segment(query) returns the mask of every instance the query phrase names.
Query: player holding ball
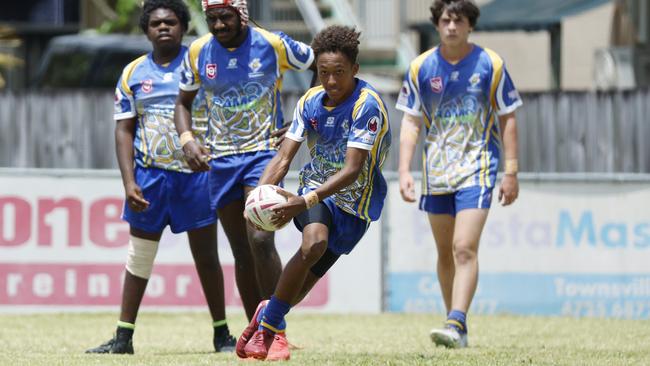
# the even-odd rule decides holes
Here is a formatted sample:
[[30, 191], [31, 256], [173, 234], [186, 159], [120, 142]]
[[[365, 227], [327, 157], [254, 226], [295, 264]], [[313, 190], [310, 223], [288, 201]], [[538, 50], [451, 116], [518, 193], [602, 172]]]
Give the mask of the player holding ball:
[[366, 232], [371, 222], [379, 218], [388, 188], [380, 170], [390, 145], [391, 135], [386, 107], [376, 91], [366, 82], [355, 77], [359, 68], [357, 60], [360, 33], [349, 27], [331, 26], [317, 34], [312, 44], [316, 59], [318, 77], [322, 85], [308, 90], [297, 103], [292, 123], [278, 154], [269, 162], [258, 184], [277, 184], [284, 178], [301, 143], [307, 140], [312, 160], [300, 170], [298, 196], [282, 190], [288, 201], [273, 207], [275, 227], [280, 227], [292, 219], [302, 234], [302, 245], [285, 266], [271, 300], [261, 302], [254, 317], [237, 342], [237, 354], [241, 357], [272, 360], [287, 360], [290, 356], [284, 335], [285, 327], [284, 317], [294, 305], [298, 304], [342, 254], [349, 254]]

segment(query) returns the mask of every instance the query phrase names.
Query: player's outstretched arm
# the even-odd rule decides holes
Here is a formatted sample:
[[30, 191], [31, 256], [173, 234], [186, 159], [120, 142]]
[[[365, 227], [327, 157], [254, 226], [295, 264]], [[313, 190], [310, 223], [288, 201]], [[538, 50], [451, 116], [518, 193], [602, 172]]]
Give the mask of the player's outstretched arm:
[[140, 188], [135, 181], [134, 174], [134, 153], [133, 144], [135, 132], [136, 118], [133, 117], [117, 121], [115, 129], [115, 138], [117, 159], [120, 170], [125, 191], [125, 196], [126, 202], [133, 211], [138, 212], [144, 211], [149, 206], [149, 202], [144, 197]]
[[209, 170], [209, 166], [207, 162], [207, 151], [197, 143], [194, 139], [191, 128], [191, 114], [192, 104], [198, 91], [190, 91], [180, 90], [175, 104], [174, 121], [177, 132], [180, 137], [180, 141], [188, 164], [193, 171], [205, 171]]
[[415, 202], [414, 180], [410, 170], [411, 163], [417, 142], [417, 140], [421, 127], [421, 117], [416, 116], [404, 113], [401, 125], [400, 137], [399, 163], [398, 168], [400, 189], [400, 193], [404, 201], [409, 202]]
[[505, 163], [505, 170], [499, 191], [499, 200], [503, 206], [509, 205], [517, 199], [519, 190], [517, 174], [518, 168], [518, 149], [517, 126], [514, 112], [499, 117], [501, 136], [503, 144]]

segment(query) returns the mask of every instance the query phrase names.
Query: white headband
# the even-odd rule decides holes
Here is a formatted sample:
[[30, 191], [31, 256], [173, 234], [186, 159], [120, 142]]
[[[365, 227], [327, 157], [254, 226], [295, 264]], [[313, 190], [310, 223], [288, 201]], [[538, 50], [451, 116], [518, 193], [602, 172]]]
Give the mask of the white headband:
[[243, 25], [248, 24], [249, 18], [248, 9], [246, 0], [202, 0], [202, 7], [204, 12], [211, 8], [219, 8], [230, 7], [235, 9], [239, 14]]

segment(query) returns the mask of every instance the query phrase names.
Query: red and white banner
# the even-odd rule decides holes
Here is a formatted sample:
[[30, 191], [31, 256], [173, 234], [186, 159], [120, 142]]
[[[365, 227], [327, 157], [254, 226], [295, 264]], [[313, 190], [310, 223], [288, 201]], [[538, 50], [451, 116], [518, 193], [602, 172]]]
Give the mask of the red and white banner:
[[[0, 172], [0, 311], [16, 311], [25, 306], [35, 310], [90, 309], [111, 306], [119, 306], [128, 241], [128, 225], [120, 219], [123, 202], [122, 186], [118, 174], [90, 171], [69, 173], [46, 171], [28, 172], [5, 170]], [[301, 304], [300, 308], [331, 312], [378, 312], [381, 306], [380, 255], [379, 224], [374, 224], [352, 254], [341, 258]], [[205, 302], [185, 235], [175, 235], [166, 230], [161, 241], [153, 272], [142, 306], [169, 307], [203, 307]], [[233, 259], [227, 239], [220, 227], [218, 237], [220, 259], [223, 267], [227, 307], [241, 307], [234, 279]], [[291, 224], [276, 233], [276, 245], [284, 264], [300, 246], [300, 234]], [[294, 190], [297, 182], [289, 180], [288, 188]]]

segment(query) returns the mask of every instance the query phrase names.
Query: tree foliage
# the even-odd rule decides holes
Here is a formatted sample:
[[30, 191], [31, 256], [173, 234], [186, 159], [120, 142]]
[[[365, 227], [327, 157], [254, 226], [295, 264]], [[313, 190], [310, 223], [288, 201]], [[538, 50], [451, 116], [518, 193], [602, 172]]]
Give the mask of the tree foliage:
[[[114, 9], [114, 14], [99, 27], [98, 31], [102, 33], [138, 33], [141, 31], [138, 24], [138, 21], [144, 0], [115, 0], [113, 6], [106, 5]], [[201, 0], [183, 0], [189, 7], [192, 17], [189, 32], [201, 34], [207, 31], [204, 21], [201, 9]]]

